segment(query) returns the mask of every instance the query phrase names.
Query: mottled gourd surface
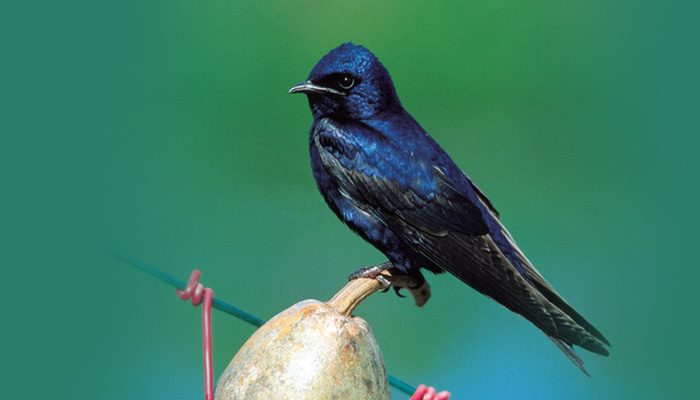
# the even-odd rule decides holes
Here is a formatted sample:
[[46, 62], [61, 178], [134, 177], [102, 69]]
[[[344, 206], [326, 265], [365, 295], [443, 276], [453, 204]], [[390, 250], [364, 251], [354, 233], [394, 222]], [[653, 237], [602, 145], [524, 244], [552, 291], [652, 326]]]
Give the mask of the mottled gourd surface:
[[343, 315], [328, 304], [314, 300], [306, 300], [296, 304], [277, 315], [255, 332], [239, 351], [220, 378], [217, 387], [216, 400], [253, 399], [390, 399], [384, 363], [379, 348], [368, 324], [361, 318]]

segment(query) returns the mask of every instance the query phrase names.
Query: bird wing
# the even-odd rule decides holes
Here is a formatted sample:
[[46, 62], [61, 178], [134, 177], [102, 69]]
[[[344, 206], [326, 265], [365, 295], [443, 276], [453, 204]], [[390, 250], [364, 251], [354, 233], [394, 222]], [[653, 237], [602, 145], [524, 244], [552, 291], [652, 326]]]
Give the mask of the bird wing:
[[441, 238], [430, 235], [423, 232], [401, 231], [403, 239], [407, 241], [429, 260], [479, 291], [497, 301], [513, 311], [524, 316], [551, 337], [564, 340], [569, 345], [574, 344], [602, 355], [609, 354], [603, 345], [607, 341], [598, 338], [599, 333], [586, 322], [582, 324], [580, 315], [563, 301], [555, 302], [549, 294], [538, 290], [538, 285], [532, 283], [517, 271], [490, 235], [471, 236], [458, 233], [451, 233]]
[[[335, 178], [338, 186], [345, 197], [369, 207], [384, 220], [398, 219], [418, 230], [438, 237], [445, 236], [450, 232], [458, 232], [466, 234], [487, 234], [489, 228], [480, 209], [452, 184], [442, 171], [429, 163], [412, 156], [399, 146], [389, 141], [373, 129], [363, 124], [349, 123], [344, 126], [337, 122], [333, 123], [323, 119], [315, 128], [314, 140], [323, 164], [331, 176]], [[352, 129], [352, 136], [346, 133]]]
[[[343, 195], [377, 217], [408, 245], [435, 266], [450, 273], [469, 285], [531, 321], [553, 339], [559, 347], [575, 344], [600, 354], [608, 354], [601, 341], [573, 319], [567, 312], [572, 310], [563, 300], [558, 304], [547, 297], [559, 297], [529, 262], [525, 263], [535, 280], [530, 281], [516, 269], [491, 237], [486, 217], [476, 202], [481, 200], [489, 211], [494, 214], [493, 206], [478, 189], [460, 188], [448, 178], [442, 169], [434, 165], [432, 161], [418, 158], [368, 126], [352, 122], [322, 120], [315, 128], [313, 137], [323, 163], [328, 172], [335, 180]], [[580, 359], [571, 351], [566, 354], [582, 368]], [[547, 289], [557, 296], [547, 296]]]
[[518, 263], [524, 270], [529, 283], [549, 301], [568, 315], [574, 321], [581, 326], [594, 337], [606, 345], [610, 346], [610, 342], [606, 339], [602, 333], [589, 322], [571, 306], [567, 302], [543, 276], [537, 270], [517, 244], [510, 233], [500, 221], [494, 218], [496, 224], [502, 235], [507, 241], [510, 248], [514, 253]]

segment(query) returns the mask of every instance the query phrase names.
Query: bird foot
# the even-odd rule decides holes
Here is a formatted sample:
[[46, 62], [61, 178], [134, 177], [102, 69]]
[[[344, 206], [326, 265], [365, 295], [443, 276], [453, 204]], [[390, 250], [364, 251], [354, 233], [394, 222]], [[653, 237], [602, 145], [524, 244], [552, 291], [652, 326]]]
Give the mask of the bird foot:
[[390, 261], [385, 263], [362, 268], [355, 272], [349, 275], [349, 280], [359, 279], [360, 278], [375, 279], [381, 284], [383, 288], [380, 292], [386, 292], [389, 288], [393, 288], [398, 297], [407, 297], [401, 294], [401, 289], [407, 289], [414, 299], [416, 305], [421, 307], [427, 302], [431, 295], [430, 286], [420, 273], [411, 275], [398, 271]]
[[389, 262], [384, 263], [376, 265], [362, 268], [355, 272], [349, 275], [348, 279], [349, 281], [354, 280], [360, 278], [375, 279], [383, 286], [382, 292], [386, 292], [390, 288], [392, 284], [382, 273], [393, 267], [393, 264]]

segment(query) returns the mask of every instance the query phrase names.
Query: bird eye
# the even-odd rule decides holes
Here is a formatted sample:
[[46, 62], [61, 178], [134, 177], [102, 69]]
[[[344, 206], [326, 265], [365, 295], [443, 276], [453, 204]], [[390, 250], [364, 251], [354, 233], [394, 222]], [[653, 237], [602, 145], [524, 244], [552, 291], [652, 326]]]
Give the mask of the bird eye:
[[353, 87], [355, 83], [355, 81], [353, 77], [346, 75], [342, 75], [344, 76], [341, 76], [338, 82], [339, 86], [343, 89], [347, 90]]

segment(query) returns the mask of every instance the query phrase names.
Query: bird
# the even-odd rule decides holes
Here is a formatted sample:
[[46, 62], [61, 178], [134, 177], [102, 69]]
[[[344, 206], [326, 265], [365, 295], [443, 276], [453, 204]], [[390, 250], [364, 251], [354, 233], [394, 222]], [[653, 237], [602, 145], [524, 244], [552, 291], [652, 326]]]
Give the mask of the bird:
[[306, 94], [313, 118], [309, 136], [309, 148], [312, 172], [318, 188], [328, 206], [349, 228], [384, 254], [389, 259], [386, 263], [362, 269], [351, 275], [351, 279], [359, 277], [380, 278], [379, 272], [386, 269], [411, 277], [425, 287], [422, 269], [438, 274], [447, 272], [474, 289], [528, 320], [547, 335], [579, 369], [589, 376], [582, 359], [574, 350], [573, 345], [607, 357], [610, 341], [570, 305], [536, 269], [501, 222], [499, 213], [489, 199], [401, 104], [390, 73], [374, 54], [365, 47], [348, 42], [333, 49], [316, 63], [305, 81], [290, 88], [289, 94]]

